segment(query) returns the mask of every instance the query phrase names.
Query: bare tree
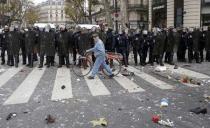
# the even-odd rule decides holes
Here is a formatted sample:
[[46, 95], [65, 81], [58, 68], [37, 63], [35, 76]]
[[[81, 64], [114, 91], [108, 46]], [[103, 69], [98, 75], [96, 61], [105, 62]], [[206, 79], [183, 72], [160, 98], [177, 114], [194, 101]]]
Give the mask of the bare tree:
[[113, 27], [113, 24], [111, 14], [110, 4], [109, 0], [103, 0], [104, 9], [106, 14], [106, 19], [108, 26], [109, 27]]

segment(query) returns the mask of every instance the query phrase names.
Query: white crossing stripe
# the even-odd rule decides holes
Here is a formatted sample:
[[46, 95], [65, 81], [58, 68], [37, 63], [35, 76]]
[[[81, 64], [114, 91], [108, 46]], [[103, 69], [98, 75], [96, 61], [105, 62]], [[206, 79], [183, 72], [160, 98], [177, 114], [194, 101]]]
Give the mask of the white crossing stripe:
[[135, 73], [135, 75], [139, 77], [148, 82], [154, 86], [155, 86], [161, 89], [173, 89], [174, 87], [173, 86], [166, 83], [160, 80], [159, 80], [156, 78], [143, 72], [142, 72], [139, 70], [133, 67], [129, 66], [127, 69], [130, 71]]
[[120, 74], [117, 74], [119, 75], [113, 78], [125, 89], [129, 92], [131, 93], [134, 92], [141, 92], [146, 91], [140, 87], [132, 81], [126, 77]]
[[45, 71], [46, 68], [41, 69], [37, 68], [34, 68], [33, 70], [21, 84], [8, 99], [9, 100], [5, 101], [4, 105], [15, 104], [27, 103], [29, 100], [34, 91], [38, 84]]
[[[66, 68], [58, 68], [55, 81], [53, 90], [51, 100], [61, 100], [66, 99], [73, 98], [72, 89], [71, 77], [70, 70]], [[62, 87], [63, 86], [66, 88], [62, 89]]]
[[[95, 78], [96, 79], [90, 80], [86, 77], [85, 78], [87, 85], [92, 95], [94, 96], [109, 95], [111, 94], [104, 84], [103, 83], [98, 77], [97, 75]], [[82, 72], [83, 73], [84, 73], [83, 69]]]
[[23, 69], [23, 66], [17, 68], [13, 67], [10, 68], [2, 74], [0, 76], [0, 87], [1, 87], [5, 84], [16, 74]]
[[178, 69], [174, 69], [174, 66], [166, 64], [165, 64], [168, 69], [169, 70], [173, 72], [178, 74], [185, 75], [196, 78], [202, 78], [200, 79], [205, 78], [210, 78], [210, 76], [204, 74], [189, 70], [184, 68], [178, 67]]

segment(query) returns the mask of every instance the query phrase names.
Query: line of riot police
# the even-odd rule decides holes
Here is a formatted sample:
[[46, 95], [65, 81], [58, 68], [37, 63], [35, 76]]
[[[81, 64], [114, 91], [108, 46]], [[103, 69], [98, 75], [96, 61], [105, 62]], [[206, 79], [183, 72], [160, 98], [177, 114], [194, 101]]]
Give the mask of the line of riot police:
[[[117, 33], [112, 30], [112, 28], [108, 28], [107, 30], [95, 28], [88, 30], [84, 28], [67, 29], [62, 25], [56, 30], [51, 28], [48, 24], [45, 28], [31, 27], [24, 29], [20, 29], [16, 26], [10, 26], [12, 27], [5, 26], [4, 30], [0, 32], [1, 61], [2, 66], [6, 63], [5, 60], [6, 54], [7, 52], [7, 65], [12, 66], [18, 67], [19, 61], [19, 56], [21, 52], [22, 58], [22, 64], [32, 68], [34, 61], [38, 61], [38, 54], [39, 56], [39, 68], [42, 68], [44, 64], [44, 60], [46, 57], [46, 61], [45, 65], [48, 67], [55, 65], [55, 58], [56, 52], [59, 59], [58, 66], [59, 68], [65, 65], [69, 68], [70, 62], [69, 58], [70, 52], [73, 57], [73, 63], [76, 59], [77, 54], [84, 55], [85, 51], [90, 48], [94, 46], [94, 42], [92, 38], [92, 34], [97, 33], [102, 41], [104, 42], [106, 51], [109, 52], [117, 52], [122, 54], [123, 58], [122, 64], [126, 66], [129, 65], [129, 54], [132, 50], [134, 55], [134, 59], [135, 65], [139, 64], [143, 66], [147, 64], [154, 65], [154, 62], [163, 66], [163, 60], [167, 63], [173, 65], [174, 63], [174, 54], [176, 53], [178, 62], [185, 62], [187, 61], [185, 56], [188, 55], [188, 61], [190, 64], [194, 60], [198, 63], [204, 62], [204, 49], [206, 52], [206, 61], [210, 61], [210, 29], [196, 29], [198, 28], [180, 29], [171, 28], [165, 29], [161, 29], [156, 27], [151, 30], [153, 31], [142, 30], [138, 29], [122, 30]], [[96, 57], [92, 56], [92, 60], [94, 61]]]

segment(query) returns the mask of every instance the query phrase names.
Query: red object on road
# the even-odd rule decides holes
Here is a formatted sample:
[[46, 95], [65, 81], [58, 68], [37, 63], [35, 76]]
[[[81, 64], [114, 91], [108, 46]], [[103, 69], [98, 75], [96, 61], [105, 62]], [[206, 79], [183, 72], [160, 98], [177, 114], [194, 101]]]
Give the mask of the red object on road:
[[158, 123], [159, 120], [160, 122], [160, 116], [156, 115], [154, 115], [153, 117], [152, 115], [152, 120], [154, 123]]

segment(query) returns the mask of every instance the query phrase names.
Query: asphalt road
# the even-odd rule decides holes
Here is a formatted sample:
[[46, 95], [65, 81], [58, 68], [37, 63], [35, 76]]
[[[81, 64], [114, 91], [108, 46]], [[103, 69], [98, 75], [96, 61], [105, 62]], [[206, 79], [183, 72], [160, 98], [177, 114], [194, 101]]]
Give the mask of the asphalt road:
[[[108, 124], [106, 128], [164, 128], [164, 126], [151, 122], [152, 115], [161, 114], [161, 119], [165, 120], [169, 119], [174, 122], [174, 128], [210, 128], [210, 100], [205, 99], [203, 96], [205, 94], [210, 95], [210, 72], [210, 63], [205, 62], [201, 64], [190, 64], [190, 66], [186, 66], [185, 63], [178, 63], [179, 67], [178, 69], [169, 68], [167, 69], [181, 76], [185, 75], [190, 76], [196, 76], [196, 79], [207, 82], [198, 86], [183, 83], [163, 76], [171, 75], [163, 72], [154, 72], [155, 67], [147, 66], [143, 68], [140, 66], [134, 67], [132, 62], [127, 70], [134, 72], [135, 76], [123, 76], [121, 75], [113, 79], [106, 79], [102, 77], [98, 77], [94, 80], [87, 80], [87, 78], [80, 78], [75, 76], [70, 69], [63, 68], [59, 70], [55, 67], [40, 70], [36, 68], [32, 69], [25, 67], [20, 67], [17, 69], [4, 66], [0, 66], [0, 68], [5, 70], [0, 70], [0, 128], [91, 128], [94, 126], [90, 121], [101, 118], [105, 118]], [[208, 112], [207, 114], [195, 114], [188, 111], [190, 110], [197, 107], [207, 108]], [[162, 98], [167, 98], [169, 103], [168, 107], [160, 108], [160, 102]], [[45, 118], [50, 114], [56, 119], [54, 123], [47, 124]], [[14, 113], [17, 115], [8, 120], [5, 120], [10, 113]], [[66, 85], [64, 89], [61, 89], [62, 85]], [[96, 128], [104, 127], [102, 126], [96, 126]]]

